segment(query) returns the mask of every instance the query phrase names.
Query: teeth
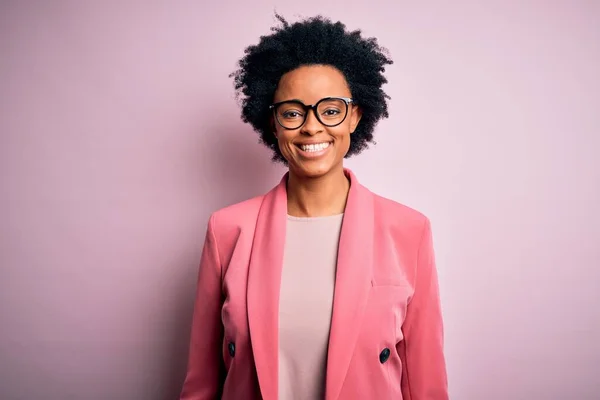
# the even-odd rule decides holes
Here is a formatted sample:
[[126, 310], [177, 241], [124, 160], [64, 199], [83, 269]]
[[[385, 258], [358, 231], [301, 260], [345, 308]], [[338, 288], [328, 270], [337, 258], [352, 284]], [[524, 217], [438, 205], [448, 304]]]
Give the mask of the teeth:
[[327, 148], [330, 144], [329, 142], [325, 142], [325, 143], [303, 145], [301, 145], [301, 149], [306, 152], [315, 152], [323, 150]]

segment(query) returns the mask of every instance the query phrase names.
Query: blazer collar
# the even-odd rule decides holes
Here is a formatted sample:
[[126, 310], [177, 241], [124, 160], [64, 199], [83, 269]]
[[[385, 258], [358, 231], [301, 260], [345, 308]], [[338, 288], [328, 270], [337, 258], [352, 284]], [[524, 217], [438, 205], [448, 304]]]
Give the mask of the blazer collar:
[[[361, 185], [349, 169], [344, 169], [345, 174], [350, 178], [350, 188], [343, 220], [339, 243], [332, 319], [331, 323], [326, 376], [326, 400], [334, 400], [338, 398], [356, 343], [371, 283], [373, 244], [373, 194]], [[278, 396], [278, 346], [279, 300], [287, 217], [287, 194], [286, 189], [288, 173], [286, 173], [279, 184], [264, 196], [258, 215], [249, 266], [247, 297], [247, 304], [251, 343], [261, 392], [264, 400], [275, 400]]]

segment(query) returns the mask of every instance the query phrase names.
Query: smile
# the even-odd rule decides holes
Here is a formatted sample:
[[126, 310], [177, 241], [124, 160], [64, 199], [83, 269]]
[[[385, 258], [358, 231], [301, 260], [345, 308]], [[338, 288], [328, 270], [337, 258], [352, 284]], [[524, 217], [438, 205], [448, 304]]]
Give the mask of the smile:
[[316, 152], [324, 150], [329, 147], [331, 143], [329, 142], [322, 142], [324, 143], [308, 144], [302, 144], [297, 146], [303, 151], [308, 152]]

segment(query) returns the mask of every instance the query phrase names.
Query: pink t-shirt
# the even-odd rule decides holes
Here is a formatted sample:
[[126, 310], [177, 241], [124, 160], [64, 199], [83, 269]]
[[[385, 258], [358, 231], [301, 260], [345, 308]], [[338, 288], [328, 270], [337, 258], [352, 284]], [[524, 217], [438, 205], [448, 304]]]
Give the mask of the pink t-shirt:
[[288, 216], [286, 234], [279, 309], [279, 400], [315, 400], [324, 398], [328, 343], [332, 312], [338, 246], [343, 214], [333, 216], [304, 218]]

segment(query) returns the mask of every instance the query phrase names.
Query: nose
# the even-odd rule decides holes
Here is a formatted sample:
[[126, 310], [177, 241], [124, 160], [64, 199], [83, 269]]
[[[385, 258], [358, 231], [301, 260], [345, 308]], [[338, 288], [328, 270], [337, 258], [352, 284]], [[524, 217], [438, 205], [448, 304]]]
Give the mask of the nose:
[[315, 114], [316, 110], [309, 110], [306, 118], [305, 122], [301, 128], [301, 133], [303, 133], [311, 136], [316, 134], [322, 132], [323, 126], [318, 120]]

